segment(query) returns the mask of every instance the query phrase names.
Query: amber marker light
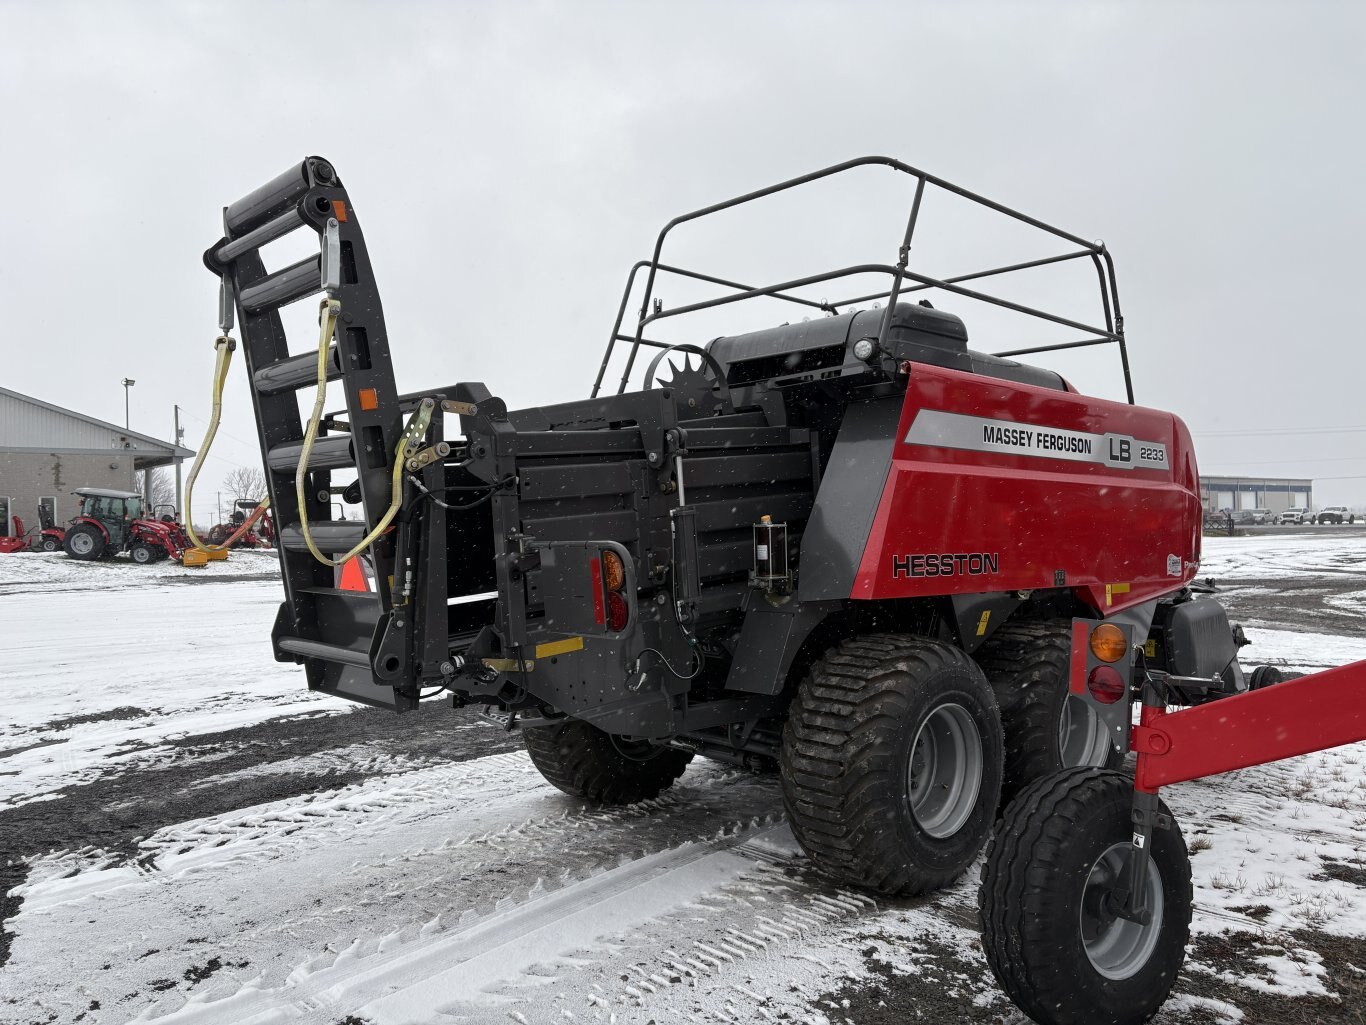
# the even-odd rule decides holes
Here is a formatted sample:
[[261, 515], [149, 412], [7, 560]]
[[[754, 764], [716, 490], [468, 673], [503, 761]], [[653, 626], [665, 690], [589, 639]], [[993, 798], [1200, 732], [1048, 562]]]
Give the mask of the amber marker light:
[[1113, 663], [1122, 659], [1126, 653], [1127, 643], [1123, 631], [1117, 626], [1111, 623], [1102, 623], [1094, 628], [1090, 635], [1090, 648], [1095, 657], [1106, 663]]

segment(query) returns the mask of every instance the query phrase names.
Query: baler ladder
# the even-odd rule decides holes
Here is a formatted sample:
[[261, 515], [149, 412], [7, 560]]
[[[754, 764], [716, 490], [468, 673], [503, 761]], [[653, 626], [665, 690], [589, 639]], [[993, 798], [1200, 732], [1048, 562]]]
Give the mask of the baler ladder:
[[[415, 644], [413, 637], [444, 637], [445, 547], [432, 544], [419, 561], [414, 555], [420, 530], [443, 537], [445, 516], [436, 502], [400, 512], [388, 529], [382, 529], [394, 486], [396, 453], [404, 433], [403, 416], [423, 403], [423, 397], [397, 395], [380, 300], [361, 229], [345, 189], [328, 161], [313, 155], [223, 210], [224, 238], [205, 252], [205, 264], [222, 279], [222, 324], [230, 325], [235, 306], [275, 523], [286, 597], [272, 632], [277, 660], [303, 663], [311, 687], [372, 704], [410, 709], [418, 697], [403, 681], [425, 675], [408, 671], [414, 660], [434, 676], [446, 652], [429, 641]], [[300, 508], [294, 480], [304, 451], [305, 427], [296, 393], [318, 385], [319, 338], [298, 354], [290, 354], [279, 311], [285, 305], [324, 292], [341, 306], [325, 361], [325, 375], [345, 396], [345, 413], [325, 413], [308, 457], [304, 508]], [[313, 557], [302, 524], [306, 516], [315, 547], [328, 559], [347, 554], [377, 529], [382, 531], [364, 556], [373, 567], [374, 590], [363, 593], [339, 588], [340, 573]], [[319, 234], [320, 252], [269, 274], [262, 259], [261, 248], [305, 226]], [[427, 489], [442, 489], [440, 460], [422, 466], [418, 475]], [[334, 495], [361, 506], [361, 519], [333, 518]], [[417, 630], [415, 609], [431, 609], [444, 620], [438, 630]], [[439, 409], [425, 439], [440, 441]], [[435, 588], [430, 601], [414, 602], [417, 587]], [[332, 474], [344, 474], [335, 487]]]

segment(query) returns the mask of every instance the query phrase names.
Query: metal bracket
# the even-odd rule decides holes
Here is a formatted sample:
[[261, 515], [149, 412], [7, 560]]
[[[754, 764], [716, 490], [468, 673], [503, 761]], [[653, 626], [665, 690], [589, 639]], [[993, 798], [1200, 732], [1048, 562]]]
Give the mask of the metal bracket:
[[432, 398], [423, 399], [418, 409], [413, 413], [404, 429], [402, 454], [405, 459], [417, 454], [429, 428], [432, 414], [435, 408], [435, 402]]
[[450, 455], [451, 449], [449, 443], [443, 441], [422, 449], [407, 458], [406, 466], [409, 471], [416, 471]]
[[504, 658], [486, 658], [482, 660], [483, 665], [500, 673], [529, 672], [533, 671], [535, 667], [535, 661]]
[[339, 223], [336, 217], [329, 217], [326, 223], [321, 252], [321, 287], [327, 296], [335, 298], [341, 283], [341, 268]]
[[226, 335], [230, 333], [234, 327], [235, 305], [235, 292], [230, 275], [226, 273], [221, 276], [220, 282], [219, 305], [219, 325], [221, 334]]
[[478, 411], [477, 405], [473, 403], [451, 400], [442, 400], [441, 407], [443, 412], [461, 415], [476, 415]]

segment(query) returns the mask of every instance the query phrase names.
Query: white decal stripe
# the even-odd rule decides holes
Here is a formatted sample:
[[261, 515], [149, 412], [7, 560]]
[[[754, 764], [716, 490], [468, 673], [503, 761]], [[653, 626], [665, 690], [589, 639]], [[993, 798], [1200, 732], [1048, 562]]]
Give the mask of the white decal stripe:
[[1131, 436], [1113, 433], [1097, 434], [1041, 425], [979, 417], [938, 410], [921, 409], [917, 414], [905, 439], [905, 443], [966, 450], [1095, 463], [1118, 469], [1170, 469], [1165, 443], [1135, 439]]

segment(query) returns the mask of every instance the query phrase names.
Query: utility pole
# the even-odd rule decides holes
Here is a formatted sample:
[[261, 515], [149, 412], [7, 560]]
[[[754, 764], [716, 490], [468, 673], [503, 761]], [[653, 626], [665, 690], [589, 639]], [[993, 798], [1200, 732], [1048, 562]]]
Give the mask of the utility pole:
[[136, 384], [135, 380], [128, 378], [124, 378], [121, 383], [125, 388], [125, 429], [130, 431], [130, 407], [129, 400], [130, 388]]
[[[183, 523], [189, 523], [190, 521], [183, 507], [182, 490], [182, 460], [178, 455], [175, 460], [176, 492], [176, 509], [180, 516]], [[183, 447], [184, 432], [180, 422], [180, 411], [178, 405], [174, 405], [174, 444], [178, 447]]]

